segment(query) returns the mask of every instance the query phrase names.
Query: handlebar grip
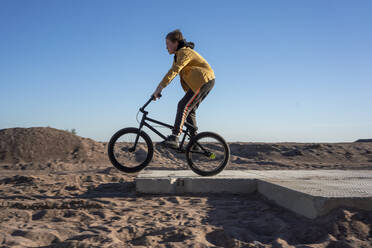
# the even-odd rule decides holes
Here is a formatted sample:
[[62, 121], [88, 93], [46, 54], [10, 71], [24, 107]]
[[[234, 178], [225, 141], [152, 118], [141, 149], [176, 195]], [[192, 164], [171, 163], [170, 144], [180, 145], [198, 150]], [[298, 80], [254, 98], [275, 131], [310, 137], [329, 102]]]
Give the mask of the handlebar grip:
[[[155, 100], [155, 96], [153, 94], [151, 97], [152, 100]], [[159, 98], [162, 96], [160, 92], [159, 94]]]

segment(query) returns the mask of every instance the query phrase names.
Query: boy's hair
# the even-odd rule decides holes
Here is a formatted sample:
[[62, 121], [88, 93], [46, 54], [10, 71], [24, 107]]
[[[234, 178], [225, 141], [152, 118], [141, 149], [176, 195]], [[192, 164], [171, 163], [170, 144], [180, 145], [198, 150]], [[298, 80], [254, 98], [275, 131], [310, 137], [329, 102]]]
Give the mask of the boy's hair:
[[166, 39], [168, 39], [174, 43], [174, 42], [178, 41], [179, 43], [178, 49], [179, 48], [183, 46], [187, 46], [193, 49], [195, 46], [196, 45], [192, 42], [187, 42], [185, 38], [183, 36], [182, 32], [178, 29], [177, 29], [173, 31], [168, 33], [166, 37]]
[[184, 38], [182, 32], [178, 29], [177, 29], [173, 31], [168, 33], [166, 37], [166, 39], [168, 39], [173, 42], [177, 41], [179, 42], [183, 40], [184, 40]]

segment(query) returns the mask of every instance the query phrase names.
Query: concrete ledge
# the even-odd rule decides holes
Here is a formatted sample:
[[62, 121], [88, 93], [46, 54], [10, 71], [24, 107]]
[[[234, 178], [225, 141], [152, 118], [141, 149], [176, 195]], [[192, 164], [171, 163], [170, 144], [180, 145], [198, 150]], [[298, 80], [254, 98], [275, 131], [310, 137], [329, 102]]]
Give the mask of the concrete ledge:
[[345, 206], [368, 210], [372, 210], [372, 170], [351, 171], [337, 170], [270, 170], [263, 171], [251, 170], [225, 170], [216, 176], [210, 177], [200, 177], [190, 170], [145, 170], [140, 172], [136, 180], [136, 188], [137, 192], [155, 194], [204, 193], [220, 193], [249, 194], [257, 191], [269, 199], [281, 206], [309, 218], [315, 218], [321, 216], [338, 207]]
[[[277, 179], [257, 179], [257, 191], [262, 194], [279, 205], [297, 213], [305, 216], [309, 218], [315, 218], [326, 214], [335, 208], [343, 206], [346, 207], [353, 207], [366, 210], [372, 210], [372, 178], [367, 177], [368, 173], [364, 174], [363, 177], [353, 178], [354, 171], [346, 177], [339, 177], [339, 173], [334, 177], [325, 177], [322, 179], [287, 179], [285, 178], [281, 180]], [[369, 175], [372, 173], [370, 170]]]
[[136, 190], [140, 193], [158, 193], [165, 194], [188, 193], [230, 193], [247, 194], [255, 192], [257, 189], [257, 184], [255, 181], [257, 176], [250, 174], [246, 172], [229, 170], [224, 171], [213, 177], [201, 177], [189, 170], [179, 170], [175, 171], [165, 170], [153, 170], [149, 171], [144, 171], [140, 173], [136, 179]]

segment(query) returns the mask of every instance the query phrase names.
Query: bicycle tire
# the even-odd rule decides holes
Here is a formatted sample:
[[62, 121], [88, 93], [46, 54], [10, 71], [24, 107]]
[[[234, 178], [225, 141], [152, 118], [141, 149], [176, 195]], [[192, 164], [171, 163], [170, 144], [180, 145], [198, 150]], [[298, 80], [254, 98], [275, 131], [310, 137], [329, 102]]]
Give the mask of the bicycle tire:
[[139, 171], [143, 169], [149, 164], [153, 157], [154, 147], [153, 148], [153, 143], [151, 139], [145, 132], [141, 130], [140, 135], [145, 141], [147, 145], [148, 149], [147, 155], [145, 161], [138, 165], [139, 166], [132, 167], [128, 167], [117, 161], [114, 154], [114, 148], [115, 144], [119, 137], [123, 136], [123, 135], [132, 133], [134, 134], [138, 134], [139, 129], [134, 127], [127, 127], [129, 128], [124, 128], [116, 132], [111, 138], [108, 144], [108, 156], [112, 165], [121, 171], [128, 173], [134, 173]]
[[[216, 175], [222, 171], [227, 165], [229, 161], [230, 157], [230, 150], [229, 146], [222, 136], [216, 133], [212, 132], [201, 132], [194, 136], [187, 145], [185, 153], [188, 164], [192, 171], [196, 173], [201, 176], [211, 176]], [[223, 145], [225, 157], [221, 165], [220, 165], [215, 169], [209, 171], [201, 170], [196, 166], [192, 160], [191, 153], [191, 148], [193, 147], [194, 143], [198, 141], [199, 139], [206, 138], [206, 137], [210, 137], [215, 139], [217, 140]]]

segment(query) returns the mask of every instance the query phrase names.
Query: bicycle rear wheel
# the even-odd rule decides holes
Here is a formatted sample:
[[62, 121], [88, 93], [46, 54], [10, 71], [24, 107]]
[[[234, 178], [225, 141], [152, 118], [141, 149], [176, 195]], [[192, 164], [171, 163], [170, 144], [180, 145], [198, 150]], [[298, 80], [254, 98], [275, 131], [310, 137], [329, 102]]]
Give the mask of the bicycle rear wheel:
[[[153, 155], [153, 145], [152, 141], [148, 135], [143, 131], [139, 132], [138, 128], [131, 127], [129, 128], [125, 128], [120, 130], [113, 135], [108, 144], [108, 155], [111, 162], [116, 168], [124, 172], [131, 173], [137, 172], [143, 169], [149, 164], [152, 159]], [[133, 148], [135, 140], [138, 133], [140, 134], [138, 140], [135, 151]]]
[[[193, 137], [190, 141], [186, 148], [186, 152], [185, 152], [187, 161], [191, 169], [196, 173], [202, 176], [211, 176], [215, 175], [219, 173], [225, 168], [229, 161], [230, 155], [230, 149], [227, 143], [221, 136], [216, 133], [210, 132], [202, 132]], [[198, 150], [194, 149], [194, 146], [198, 146], [200, 149]]]

